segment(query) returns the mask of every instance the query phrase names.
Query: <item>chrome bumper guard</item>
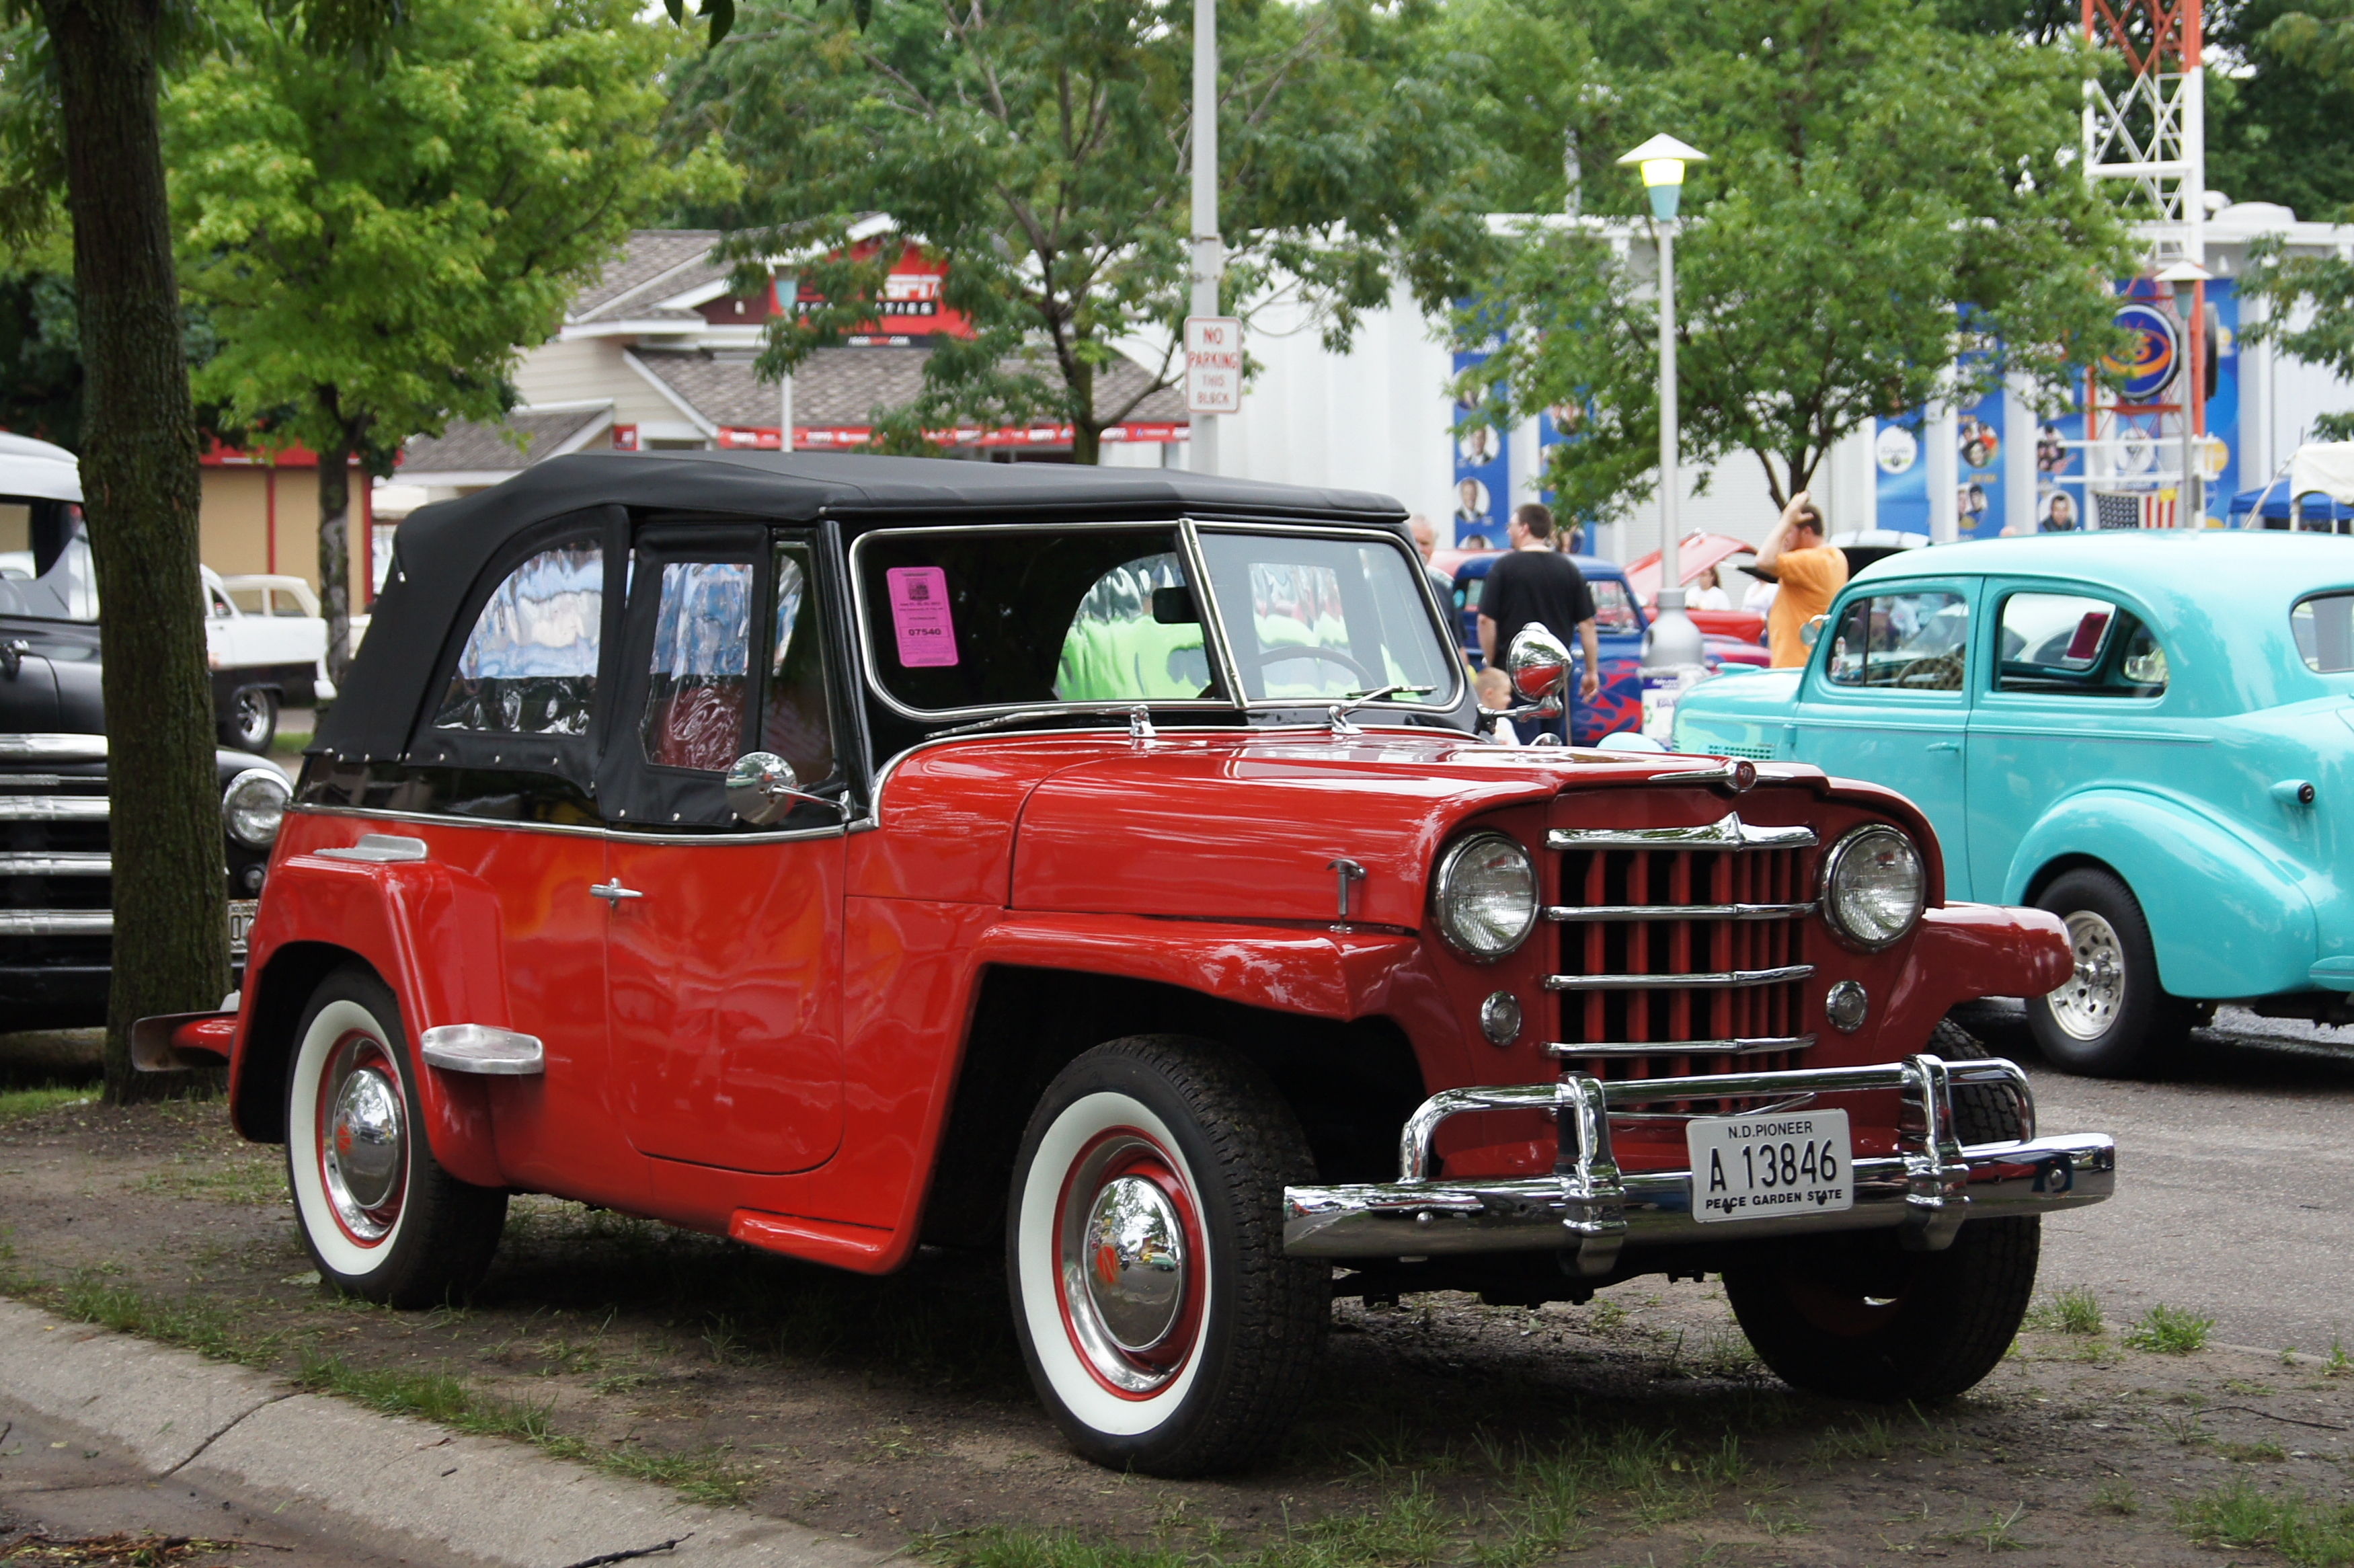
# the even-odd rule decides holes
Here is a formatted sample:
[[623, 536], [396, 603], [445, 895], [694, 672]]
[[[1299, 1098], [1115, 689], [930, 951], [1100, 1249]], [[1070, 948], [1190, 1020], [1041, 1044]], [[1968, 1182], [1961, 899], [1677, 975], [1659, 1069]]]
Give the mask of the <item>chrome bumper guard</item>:
[[[2006, 1059], [1950, 1062], [1925, 1053], [1885, 1065], [1606, 1082], [1567, 1073], [1557, 1083], [1449, 1090], [1426, 1100], [1403, 1128], [1399, 1181], [1286, 1189], [1284, 1250], [1296, 1258], [1413, 1258], [1517, 1250], [1557, 1250], [1572, 1254], [1578, 1274], [1601, 1277], [1616, 1268], [1622, 1249], [1893, 1227], [1908, 1250], [1941, 1251], [1967, 1219], [2040, 1213], [2102, 1202], [2115, 1188], [2115, 1144], [2104, 1134], [2037, 1138], [2031, 1093], [2022, 1070]], [[1622, 1107], [1693, 1099], [1765, 1098], [1781, 1108], [1813, 1096], [1890, 1090], [1901, 1094], [1900, 1153], [1854, 1160], [1854, 1207], [1845, 1212], [1794, 1213], [1705, 1224], [1694, 1219], [1688, 1171], [1621, 1173], [1612, 1154], [1608, 1115]], [[1559, 1120], [1561, 1157], [1551, 1176], [1443, 1181], [1429, 1177], [1436, 1130], [1453, 1115], [1496, 1109], [1549, 1109]], [[1967, 1084], [2007, 1088], [2017, 1103], [2023, 1137], [2016, 1141], [1964, 1147], [1955, 1135], [1951, 1090]]]

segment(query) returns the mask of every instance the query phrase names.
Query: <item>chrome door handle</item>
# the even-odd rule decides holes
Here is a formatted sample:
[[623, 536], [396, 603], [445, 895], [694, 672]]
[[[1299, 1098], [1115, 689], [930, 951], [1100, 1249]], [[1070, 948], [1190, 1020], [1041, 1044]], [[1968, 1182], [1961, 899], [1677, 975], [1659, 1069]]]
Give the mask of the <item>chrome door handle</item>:
[[644, 892], [625, 887], [616, 875], [610, 883], [591, 885], [589, 891], [592, 896], [612, 903], [645, 897]]
[[1958, 741], [1936, 741], [1928, 743], [1925, 749], [1930, 752], [1957, 752], [1962, 748]]

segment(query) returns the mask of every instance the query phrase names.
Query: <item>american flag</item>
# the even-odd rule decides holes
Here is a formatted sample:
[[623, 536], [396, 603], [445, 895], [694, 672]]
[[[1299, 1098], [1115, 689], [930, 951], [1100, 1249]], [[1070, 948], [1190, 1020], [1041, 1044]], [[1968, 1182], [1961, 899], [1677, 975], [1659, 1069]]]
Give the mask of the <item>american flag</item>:
[[2094, 505], [2093, 527], [2099, 530], [2173, 528], [2177, 525], [2177, 498], [2174, 490], [2153, 492], [2094, 492], [2091, 496]]

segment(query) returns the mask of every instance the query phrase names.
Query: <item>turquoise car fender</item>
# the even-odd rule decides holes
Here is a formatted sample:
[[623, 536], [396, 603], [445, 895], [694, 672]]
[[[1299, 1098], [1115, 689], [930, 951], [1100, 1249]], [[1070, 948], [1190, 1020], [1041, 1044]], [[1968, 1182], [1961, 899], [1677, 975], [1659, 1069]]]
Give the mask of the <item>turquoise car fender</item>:
[[2085, 859], [2102, 862], [2127, 884], [2147, 918], [2162, 985], [2179, 997], [2217, 999], [2305, 989], [2317, 945], [2317, 920], [2311, 900], [2279, 862], [2206, 814], [2162, 795], [2124, 789], [2091, 789], [2057, 801], [2023, 838], [2004, 880], [2004, 902], [2025, 904], [2058, 863]]

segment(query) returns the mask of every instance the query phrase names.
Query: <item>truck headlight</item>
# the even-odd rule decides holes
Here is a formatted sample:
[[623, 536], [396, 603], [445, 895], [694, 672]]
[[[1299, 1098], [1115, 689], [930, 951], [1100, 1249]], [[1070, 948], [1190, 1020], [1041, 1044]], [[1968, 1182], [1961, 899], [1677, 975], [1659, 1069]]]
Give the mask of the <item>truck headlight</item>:
[[1433, 886], [1433, 909], [1440, 933], [1452, 947], [1476, 960], [1491, 961], [1515, 950], [1530, 934], [1538, 915], [1537, 878], [1529, 854], [1515, 840], [1498, 832], [1479, 832], [1456, 842], [1440, 857]]
[[1891, 825], [1874, 823], [1857, 828], [1840, 838], [1827, 855], [1821, 878], [1824, 916], [1837, 936], [1850, 944], [1869, 950], [1882, 949], [1903, 937], [1917, 923], [1925, 903], [1925, 873], [1919, 851], [1907, 835]]
[[278, 836], [292, 790], [282, 773], [272, 768], [253, 768], [236, 775], [224, 793], [221, 810], [225, 829], [231, 837], [251, 849], [268, 849]]

